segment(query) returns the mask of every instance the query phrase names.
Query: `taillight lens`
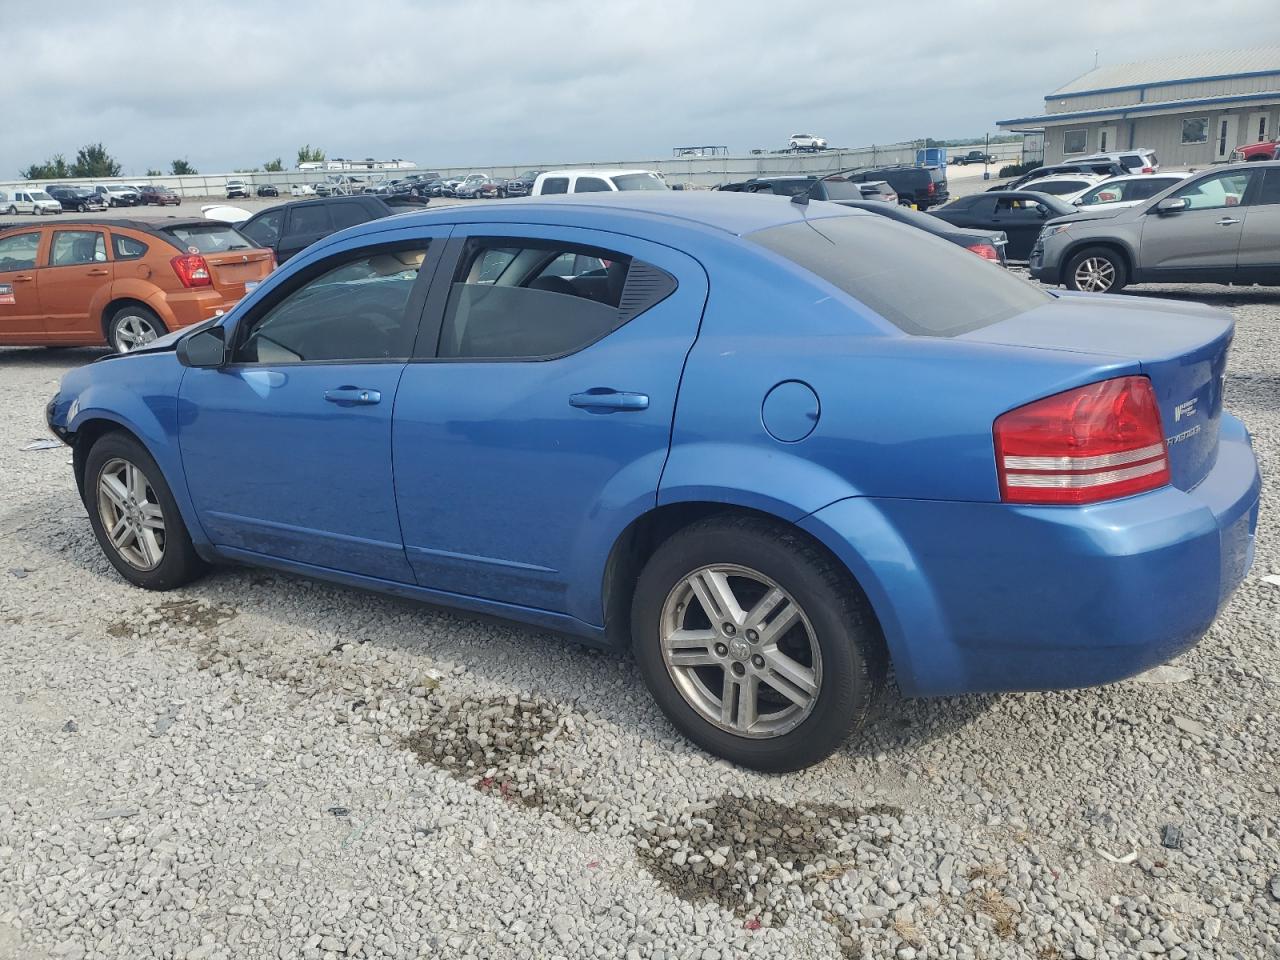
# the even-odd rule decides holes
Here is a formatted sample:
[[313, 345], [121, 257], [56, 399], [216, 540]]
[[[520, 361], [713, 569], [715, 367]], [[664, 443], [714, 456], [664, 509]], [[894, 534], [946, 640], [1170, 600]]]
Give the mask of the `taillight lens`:
[[184, 287], [189, 288], [208, 286], [212, 285], [210, 270], [207, 261], [201, 254], [186, 254], [174, 257], [171, 261], [174, 270]]
[[1141, 171], [1142, 173], [1147, 174], [1151, 174], [1155, 172], [1155, 168], [1148, 166], [1144, 166]]
[[999, 256], [998, 252], [994, 246], [988, 243], [976, 243], [968, 246], [966, 248], [981, 257], [995, 262], [999, 262]]
[[927, 194], [932, 195], [936, 192], [936, 184], [931, 180], [927, 187]]
[[1124, 497], [1157, 488], [1170, 483], [1170, 471], [1158, 406], [1150, 380], [1142, 376], [1129, 376], [1095, 383], [1039, 400], [1004, 414], [995, 421], [993, 432], [1001, 497], [1004, 502], [1032, 504], [1083, 504]]

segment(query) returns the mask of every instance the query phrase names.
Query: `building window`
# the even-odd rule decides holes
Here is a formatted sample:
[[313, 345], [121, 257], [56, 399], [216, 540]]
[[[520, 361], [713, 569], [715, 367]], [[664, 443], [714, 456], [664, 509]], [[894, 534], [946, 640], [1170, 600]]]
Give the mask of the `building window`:
[[1063, 151], [1064, 155], [1077, 154], [1084, 153], [1087, 148], [1087, 129], [1069, 129], [1064, 132], [1064, 142]]
[[1208, 122], [1208, 117], [1183, 118], [1181, 140], [1181, 144], [1199, 144], [1207, 142]]

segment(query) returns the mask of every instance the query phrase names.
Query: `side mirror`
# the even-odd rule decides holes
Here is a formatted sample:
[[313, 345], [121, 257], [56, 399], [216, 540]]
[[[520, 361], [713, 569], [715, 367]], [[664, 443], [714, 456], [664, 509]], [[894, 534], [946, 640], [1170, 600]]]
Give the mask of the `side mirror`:
[[1048, 208], [1042, 204], [1037, 204], [1036, 208], [1038, 215], [1042, 218], [1049, 218], [1050, 212]]
[[184, 366], [196, 368], [220, 368], [226, 364], [226, 354], [225, 331], [220, 325], [196, 332], [181, 339], [176, 346], [176, 353], [179, 360]]
[[1160, 201], [1155, 208], [1155, 212], [1161, 215], [1165, 215], [1179, 212], [1187, 209], [1190, 205], [1190, 199], [1183, 197], [1169, 197]]

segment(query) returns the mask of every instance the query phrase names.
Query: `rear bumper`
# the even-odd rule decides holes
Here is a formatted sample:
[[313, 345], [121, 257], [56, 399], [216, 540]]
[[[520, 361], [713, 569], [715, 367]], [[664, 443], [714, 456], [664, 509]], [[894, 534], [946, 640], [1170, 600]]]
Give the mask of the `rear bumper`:
[[162, 304], [156, 304], [171, 332], [203, 321], [230, 311], [240, 299], [228, 299], [219, 291], [207, 288], [194, 289], [164, 294]]
[[1189, 492], [1170, 487], [1118, 501], [1084, 507], [1018, 507], [1001, 504], [855, 498], [830, 505], [801, 522], [845, 560], [864, 587], [884, 630], [900, 685], [907, 695], [927, 696], [982, 692], [1076, 688], [1117, 681], [1166, 661], [1196, 644], [1245, 575], [1252, 561], [1261, 483], [1249, 436], [1238, 419], [1223, 414], [1218, 462], [1204, 480]]

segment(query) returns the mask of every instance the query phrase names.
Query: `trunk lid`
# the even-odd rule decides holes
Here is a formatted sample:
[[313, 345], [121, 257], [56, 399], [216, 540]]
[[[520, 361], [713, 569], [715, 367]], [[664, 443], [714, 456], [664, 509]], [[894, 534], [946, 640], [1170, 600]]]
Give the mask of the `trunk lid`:
[[1043, 307], [966, 334], [956, 339], [1028, 348], [1076, 352], [1097, 357], [1125, 358], [1134, 362], [1137, 372], [1150, 377], [1160, 408], [1173, 485], [1185, 491], [1195, 486], [1211, 470], [1217, 455], [1226, 363], [1235, 325], [1228, 313], [1198, 304], [1130, 297], [1065, 293]]
[[247, 250], [224, 253], [205, 253], [205, 258], [209, 266], [213, 286], [229, 300], [239, 300], [271, 272], [273, 265], [273, 253], [267, 249], [256, 248]]

